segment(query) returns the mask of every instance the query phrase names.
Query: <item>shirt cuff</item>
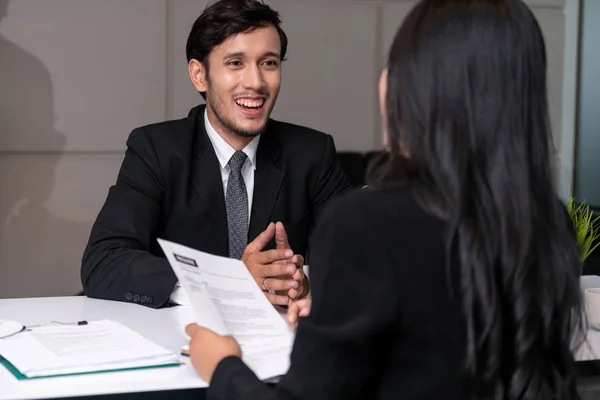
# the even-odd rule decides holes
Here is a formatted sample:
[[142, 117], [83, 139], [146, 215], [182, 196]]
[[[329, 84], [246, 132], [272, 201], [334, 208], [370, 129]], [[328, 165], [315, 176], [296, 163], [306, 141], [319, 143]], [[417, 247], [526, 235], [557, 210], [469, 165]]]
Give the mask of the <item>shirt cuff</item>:
[[175, 304], [181, 305], [188, 306], [191, 304], [188, 296], [184, 289], [181, 286], [179, 282], [177, 282], [175, 286], [175, 288], [170, 297], [170, 301]]
[[308, 265], [304, 265], [303, 268], [304, 273], [306, 280], [307, 280], [309, 289], [307, 293], [300, 299], [304, 299], [312, 297], [311, 296], [312, 289], [312, 285], [310, 283], [309, 271], [309, 267]]

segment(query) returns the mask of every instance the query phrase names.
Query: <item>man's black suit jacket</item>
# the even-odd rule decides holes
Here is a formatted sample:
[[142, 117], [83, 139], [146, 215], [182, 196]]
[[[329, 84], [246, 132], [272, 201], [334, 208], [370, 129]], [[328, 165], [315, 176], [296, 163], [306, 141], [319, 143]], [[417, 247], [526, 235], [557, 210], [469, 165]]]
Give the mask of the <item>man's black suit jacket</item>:
[[[96, 220], [83, 256], [81, 274], [85, 294], [90, 297], [138, 303], [153, 307], [167, 305], [177, 280], [156, 239], [161, 238], [216, 255], [228, 256], [228, 233], [224, 193], [219, 163], [204, 127], [204, 105], [191, 109], [187, 118], [155, 124], [135, 129], [128, 138], [126, 154], [115, 185], [110, 188], [107, 199]], [[285, 225], [291, 247], [295, 253], [306, 256], [309, 237], [326, 202], [338, 193], [349, 188], [349, 183], [338, 162], [332, 136], [310, 129], [269, 119], [266, 131], [262, 134], [257, 151], [254, 190], [248, 237], [249, 243], [272, 222], [281, 221]], [[267, 248], [275, 247], [273, 240]]]

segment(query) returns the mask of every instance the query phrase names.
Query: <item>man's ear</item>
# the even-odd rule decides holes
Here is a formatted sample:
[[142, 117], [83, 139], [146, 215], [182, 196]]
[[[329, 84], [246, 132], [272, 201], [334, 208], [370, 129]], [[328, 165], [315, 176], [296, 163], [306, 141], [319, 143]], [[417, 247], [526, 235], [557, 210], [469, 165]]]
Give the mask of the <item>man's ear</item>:
[[207, 92], [207, 78], [206, 69], [204, 65], [199, 61], [195, 59], [190, 59], [188, 66], [189, 74], [193, 84], [198, 92]]

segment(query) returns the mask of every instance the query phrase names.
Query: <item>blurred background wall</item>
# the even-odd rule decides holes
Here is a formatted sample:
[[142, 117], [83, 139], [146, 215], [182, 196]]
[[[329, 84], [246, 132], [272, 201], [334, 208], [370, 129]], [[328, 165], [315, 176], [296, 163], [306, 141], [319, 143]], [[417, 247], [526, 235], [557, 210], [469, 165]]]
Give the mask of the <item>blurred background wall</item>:
[[585, 199], [596, 209], [600, 210], [600, 0], [582, 0], [581, 9], [580, 73], [580, 83], [578, 117], [578, 132], [575, 182], [576, 194], [578, 198]]
[[[184, 117], [190, 108], [202, 101], [188, 79], [184, 44], [193, 22], [206, 6], [205, 0], [0, 0], [0, 298], [69, 295], [80, 292], [79, 268], [82, 252], [94, 219], [115, 179], [125, 150], [125, 140], [134, 127], [168, 119]], [[288, 59], [284, 66], [282, 91], [272, 117], [322, 130], [333, 135], [339, 152], [366, 152], [380, 148], [381, 134], [375, 86], [394, 33], [415, 1], [405, 0], [265, 0], [280, 12], [290, 41]], [[557, 148], [557, 177], [564, 200], [572, 194], [574, 160], [578, 58], [579, 0], [528, 0], [544, 32], [548, 53], [551, 114]]]

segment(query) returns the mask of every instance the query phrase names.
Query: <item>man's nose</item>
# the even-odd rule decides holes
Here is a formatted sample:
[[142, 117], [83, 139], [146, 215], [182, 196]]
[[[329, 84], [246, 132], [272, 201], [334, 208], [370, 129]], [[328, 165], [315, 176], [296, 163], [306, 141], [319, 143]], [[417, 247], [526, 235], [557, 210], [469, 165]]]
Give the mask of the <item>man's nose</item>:
[[253, 66], [246, 68], [243, 78], [243, 84], [244, 88], [252, 90], [258, 91], [264, 87], [265, 83], [261, 72], [258, 66]]

